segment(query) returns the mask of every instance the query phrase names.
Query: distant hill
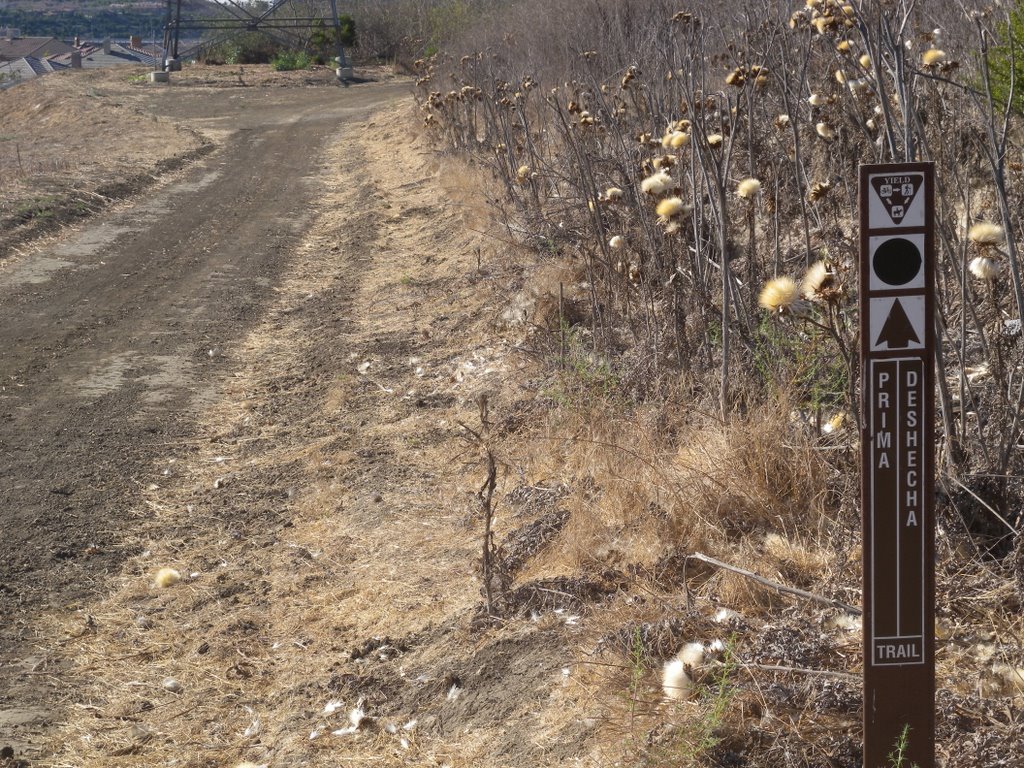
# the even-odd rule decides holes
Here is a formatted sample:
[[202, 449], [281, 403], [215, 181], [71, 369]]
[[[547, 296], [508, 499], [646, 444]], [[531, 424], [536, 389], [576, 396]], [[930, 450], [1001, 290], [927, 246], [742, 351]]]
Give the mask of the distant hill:
[[[0, 27], [17, 28], [22, 36], [51, 36], [68, 40], [76, 36], [91, 40], [99, 40], [104, 38], [125, 39], [132, 35], [140, 35], [144, 41], [162, 40], [167, 5], [156, 0], [0, 0]], [[182, 16], [220, 15], [224, 13], [216, 4], [207, 0], [183, 0]]]

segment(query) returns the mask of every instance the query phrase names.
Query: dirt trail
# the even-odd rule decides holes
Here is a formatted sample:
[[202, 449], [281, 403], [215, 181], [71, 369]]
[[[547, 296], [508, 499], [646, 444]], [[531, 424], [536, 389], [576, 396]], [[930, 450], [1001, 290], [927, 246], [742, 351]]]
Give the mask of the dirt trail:
[[154, 458], [198, 440], [196, 417], [204, 406], [217, 400], [239, 340], [261, 317], [290, 264], [294, 248], [309, 228], [320, 176], [329, 168], [323, 149], [353, 118], [406, 92], [403, 84], [369, 85], [348, 89], [324, 88], [229, 91], [168, 89], [155, 95], [155, 111], [181, 117], [223, 141], [223, 147], [176, 177], [157, 184], [154, 192], [7, 266], [0, 276], [0, 484], [4, 536], [0, 540], [0, 617], [0, 746], [9, 744], [33, 758], [33, 742], [66, 691], [58, 652], [38, 633], [40, 613], [82, 611], [138, 546], [126, 536], [153, 512], [140, 491], [173, 481], [174, 467], [162, 473]]
[[[529, 421], [534, 395], [514, 382], [524, 364], [495, 333], [518, 274], [472, 231], [477, 183], [454, 163], [440, 169], [418, 139], [408, 102], [358, 124], [347, 119], [400, 92], [402, 87], [364, 87], [334, 105], [327, 95], [238, 92], [230, 118], [216, 116], [224, 102], [195, 91], [169, 95], [162, 109], [191, 115], [226, 146], [166, 189], [8, 271], [2, 286], [11, 356], [5, 358], [3, 446], [10, 456], [3, 498], [14, 533], [4, 545], [10, 574], [2, 608], [15, 619], [1, 639], [5, 654], [0, 740], [37, 765], [229, 766], [246, 759], [257, 765], [554, 765], [579, 756], [594, 722], [583, 717], [571, 659], [579, 633], [577, 602], [557, 589], [535, 591], [497, 627], [473, 628], [482, 606], [479, 575], [481, 454], [460, 423], [480, 429], [479, 402], [488, 398], [491, 422], [510, 433]], [[520, 485], [525, 506], [502, 504], [498, 528], [502, 537], [552, 509], [558, 496], [503, 474], [502, 489]], [[153, 584], [158, 567], [176, 568], [183, 580], [162, 590]], [[533, 598], [563, 607], [530, 615]], [[354, 710], [367, 716], [353, 728]]]

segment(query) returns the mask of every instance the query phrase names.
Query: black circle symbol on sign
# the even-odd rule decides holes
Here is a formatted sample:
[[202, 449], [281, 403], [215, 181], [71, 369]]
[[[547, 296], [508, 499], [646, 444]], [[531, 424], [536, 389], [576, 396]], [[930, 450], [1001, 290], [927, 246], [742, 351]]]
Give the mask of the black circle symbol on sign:
[[891, 286], [902, 286], [910, 282], [919, 274], [922, 264], [922, 256], [916, 244], [904, 238], [895, 237], [882, 242], [875, 251], [872, 260], [872, 267], [874, 272], [881, 281]]

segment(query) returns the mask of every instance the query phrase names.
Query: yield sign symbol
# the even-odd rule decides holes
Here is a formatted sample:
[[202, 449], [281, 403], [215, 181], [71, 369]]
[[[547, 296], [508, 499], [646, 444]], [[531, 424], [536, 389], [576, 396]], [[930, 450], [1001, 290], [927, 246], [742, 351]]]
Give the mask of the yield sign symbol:
[[893, 302], [890, 312], [882, 327], [875, 344], [878, 348], [887, 343], [888, 349], [899, 349], [909, 347], [911, 343], [919, 345], [921, 341], [913, 325], [901, 303], [897, 297]]
[[920, 173], [897, 177], [875, 176], [870, 179], [873, 188], [884, 205], [892, 221], [896, 224], [900, 224], [905, 216], [918, 191], [923, 185], [923, 177]]

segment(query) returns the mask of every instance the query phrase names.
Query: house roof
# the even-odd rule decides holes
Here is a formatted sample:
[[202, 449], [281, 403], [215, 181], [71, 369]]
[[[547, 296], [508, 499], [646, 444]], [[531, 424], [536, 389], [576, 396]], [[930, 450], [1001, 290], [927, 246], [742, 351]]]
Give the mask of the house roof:
[[43, 58], [71, 52], [75, 48], [71, 45], [52, 37], [19, 37], [10, 39], [6, 38], [0, 38], [0, 61], [9, 61], [28, 57]]
[[0, 89], [4, 89], [39, 76], [61, 70], [66, 69], [63, 65], [34, 57], [23, 57], [10, 61], [0, 62]]
[[33, 57], [26, 57], [25, 60], [37, 75], [43, 75], [68, 68], [61, 64], [44, 59]]
[[[83, 69], [105, 68], [113, 66], [146, 64], [155, 67], [159, 59], [144, 53], [134, 52], [118, 44], [111, 44], [110, 53], [104, 53], [102, 46], [82, 46], [79, 50], [81, 57], [81, 64]], [[49, 58], [51, 62], [70, 67], [71, 59], [71, 52]]]
[[163, 55], [162, 51], [148, 49], [145, 47], [136, 47], [126, 44], [114, 43], [111, 48], [112, 53], [121, 53], [150, 66], [156, 66], [161, 63]]
[[0, 62], [0, 88], [4, 88], [35, 77], [36, 73], [25, 58], [22, 58], [11, 61]]
[[144, 57], [148, 56], [157, 61], [162, 59], [164, 53], [163, 48], [155, 44], [151, 45], [144, 44], [136, 47], [129, 42], [127, 43], [118, 43], [117, 46], [136, 55]]

